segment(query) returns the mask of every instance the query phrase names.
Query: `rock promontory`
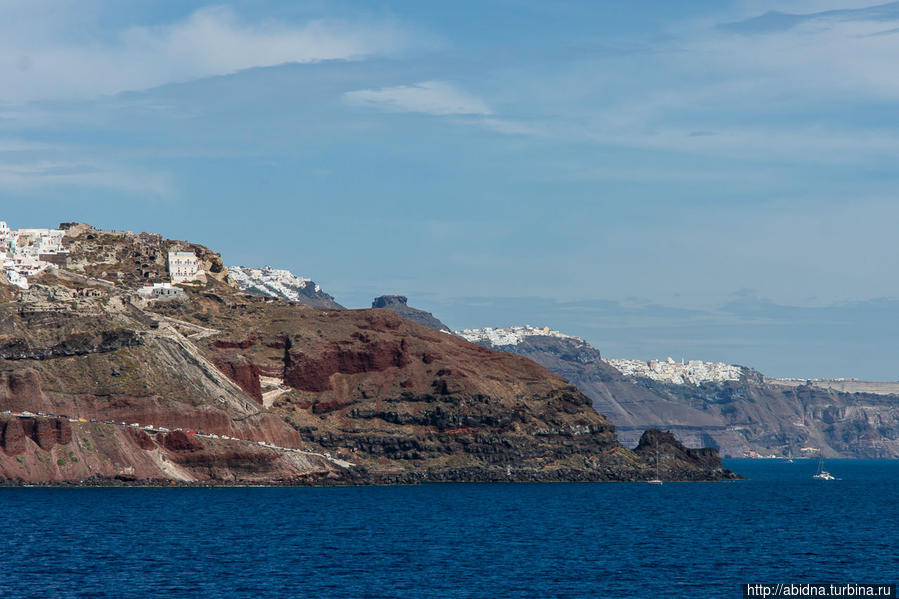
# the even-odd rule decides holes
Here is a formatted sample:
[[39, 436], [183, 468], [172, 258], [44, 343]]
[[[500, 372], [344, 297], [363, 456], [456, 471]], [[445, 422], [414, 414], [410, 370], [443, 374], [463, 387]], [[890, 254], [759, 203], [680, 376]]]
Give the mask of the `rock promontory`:
[[374, 298], [372, 304], [372, 308], [379, 309], [386, 309], [412, 321], [427, 327], [446, 332], [451, 332], [450, 328], [435, 317], [432, 313], [409, 306], [408, 305], [408, 297], [400, 295], [384, 295]]
[[[49, 269], [32, 279], [31, 288], [0, 304], [0, 481], [17, 482], [235, 484], [348, 484], [441, 481], [645, 480], [654, 475], [654, 461], [618, 443], [615, 427], [592, 407], [590, 399], [565, 380], [526, 358], [485, 348], [384, 309], [356, 310], [325, 309], [242, 291], [231, 280], [216, 253], [200, 245], [163, 239], [158, 235], [109, 232], [75, 224], [66, 230], [67, 266]], [[669, 471], [680, 480], [722, 480], [734, 477], [712, 456], [672, 446]], [[210, 277], [171, 286], [159, 255], [173, 248], [189, 248]], [[180, 291], [156, 296], [141, 294], [147, 285]]]

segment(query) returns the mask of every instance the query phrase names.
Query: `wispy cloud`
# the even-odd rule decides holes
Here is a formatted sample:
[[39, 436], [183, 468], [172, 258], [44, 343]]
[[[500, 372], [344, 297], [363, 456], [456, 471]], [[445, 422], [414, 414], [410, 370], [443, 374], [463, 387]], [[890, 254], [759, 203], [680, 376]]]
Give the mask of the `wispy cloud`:
[[0, 162], [0, 189], [11, 191], [26, 191], [43, 188], [64, 187], [73, 187], [105, 189], [146, 197], [165, 198], [173, 196], [174, 190], [170, 176], [166, 173], [142, 171], [110, 165], [43, 160], [12, 164]]
[[490, 107], [481, 99], [459, 89], [451, 83], [440, 81], [424, 81], [416, 84], [346, 92], [343, 96], [343, 100], [346, 104], [394, 112], [422, 113], [436, 115], [492, 115]]
[[[871, 164], [899, 158], [899, 129], [893, 123], [869, 117], [861, 107], [867, 104], [883, 111], [883, 104], [899, 100], [899, 80], [895, 76], [895, 56], [899, 55], [899, 35], [884, 35], [899, 28], [899, 1], [881, 6], [804, 14], [770, 13], [737, 22], [738, 26], [719, 27], [724, 20], [672, 24], [670, 35], [652, 44], [643, 52], [652, 56], [649, 66], [640, 55], [603, 60], [577, 60], [525, 82], [517, 82], [517, 98], [495, 104], [504, 107], [488, 118], [458, 120], [463, 124], [503, 134], [622, 148], [711, 156], [717, 158], [815, 164]], [[525, 121], [505, 112], [505, 106], [529, 117]], [[630, 75], [634, 70], [645, 74], [638, 79]]]
[[[839, 8], [832, 8], [815, 12], [806, 12], [800, 8], [797, 12], [783, 12], [775, 10], [771, 10], [760, 15], [739, 21], [723, 24], [721, 28], [740, 33], [752, 34], [784, 31], [803, 24], [815, 21], [822, 22], [851, 21], [879, 21], [899, 19], [899, 1], [871, 6], [846, 7], [844, 2]], [[817, 8], [827, 8], [819, 4]]]
[[51, 148], [52, 146], [44, 143], [18, 139], [8, 139], [0, 138], [0, 153], [20, 153], [40, 151]]
[[[202, 8], [182, 20], [165, 25], [129, 27], [113, 33], [92, 37], [90, 31], [68, 36], [39, 30], [43, 25], [36, 19], [28, 20], [25, 27], [19, 26], [22, 7], [0, 6], [0, 54], [8, 59], [0, 62], [0, 100], [13, 101], [48, 99], [86, 98], [132, 90], [141, 90], [169, 83], [232, 73], [248, 68], [339, 59], [350, 60], [395, 52], [405, 47], [412, 39], [390, 21], [358, 23], [332, 20], [317, 20], [299, 24], [246, 22], [226, 7]], [[12, 10], [16, 19], [2, 18]], [[67, 10], [78, 10], [78, 6], [70, 6]]]

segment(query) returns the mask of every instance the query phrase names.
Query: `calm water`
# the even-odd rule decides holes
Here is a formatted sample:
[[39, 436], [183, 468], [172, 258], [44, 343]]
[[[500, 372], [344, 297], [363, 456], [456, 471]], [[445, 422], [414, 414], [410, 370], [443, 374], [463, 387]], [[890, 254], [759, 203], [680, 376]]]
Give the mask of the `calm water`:
[[741, 582], [898, 582], [899, 502], [896, 498], [899, 462], [829, 460], [827, 469], [842, 480], [827, 482], [811, 480], [817, 463], [729, 460], [726, 465], [753, 479], [739, 483], [643, 484], [469, 484], [352, 488], [145, 489], [0, 489], [0, 511], [4, 530], [0, 544], [0, 596], [7, 597], [558, 597], [740, 597]]

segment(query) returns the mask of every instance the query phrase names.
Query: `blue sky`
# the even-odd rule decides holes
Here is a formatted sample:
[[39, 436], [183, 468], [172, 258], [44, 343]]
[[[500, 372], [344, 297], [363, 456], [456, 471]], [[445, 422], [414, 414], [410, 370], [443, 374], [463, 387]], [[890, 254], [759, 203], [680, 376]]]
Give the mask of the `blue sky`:
[[206, 244], [222, 253], [227, 263], [284, 267], [313, 278], [348, 307], [364, 307], [379, 293], [403, 293], [454, 327], [543, 323], [585, 337], [609, 356], [703, 358], [741, 363], [781, 376], [855, 376], [897, 381], [895, 324], [899, 315], [899, 231], [898, 3], [878, 5], [854, 1], [740, 2], [346, 2], [30, 1], [0, 0], [0, 217], [14, 226], [40, 226], [75, 219], [106, 228], [153, 231]]

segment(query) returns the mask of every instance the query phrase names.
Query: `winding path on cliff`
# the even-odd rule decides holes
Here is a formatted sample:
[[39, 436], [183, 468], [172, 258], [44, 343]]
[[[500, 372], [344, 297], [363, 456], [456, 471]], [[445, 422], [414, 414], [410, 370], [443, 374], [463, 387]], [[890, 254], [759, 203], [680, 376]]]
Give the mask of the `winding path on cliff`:
[[[262, 446], [279, 452], [296, 453], [320, 457], [342, 468], [347, 469], [355, 467], [353, 463], [333, 457], [328, 453], [321, 453], [302, 449], [279, 446], [266, 442], [221, 435], [200, 433], [189, 430], [185, 431], [181, 428], [171, 429], [149, 425], [142, 425], [138, 423], [127, 424], [123, 422], [117, 422], [105, 420], [82, 418], [66, 418], [70, 423], [91, 424], [103, 424], [136, 429], [155, 436], [175, 431], [181, 432], [203, 438]], [[27, 411], [15, 412], [6, 410], [3, 414], [20, 418], [56, 418], [59, 416]]]

